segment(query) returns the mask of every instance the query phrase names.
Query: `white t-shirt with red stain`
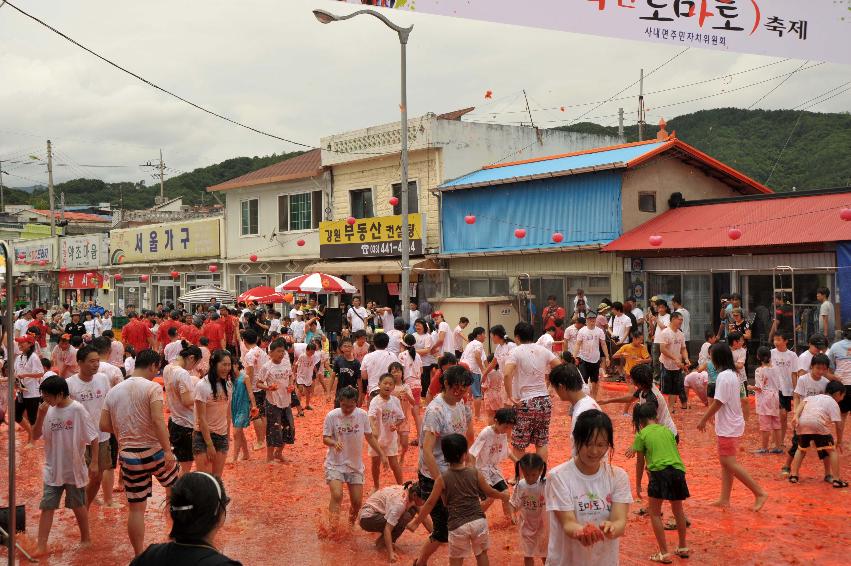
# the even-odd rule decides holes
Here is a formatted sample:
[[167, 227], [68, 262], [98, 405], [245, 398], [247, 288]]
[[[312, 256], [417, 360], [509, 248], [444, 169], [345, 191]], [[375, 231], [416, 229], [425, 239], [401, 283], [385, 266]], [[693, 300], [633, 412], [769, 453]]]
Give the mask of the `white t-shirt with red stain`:
[[259, 392], [260, 390], [256, 383], [260, 377], [261, 369], [268, 359], [266, 352], [260, 347], [255, 345], [244, 354], [243, 359], [243, 363], [245, 367], [246, 375], [248, 375], [248, 369], [249, 367], [253, 368], [253, 373], [252, 388], [254, 392]]
[[295, 375], [296, 383], [300, 385], [309, 386], [313, 383], [315, 365], [320, 361], [321, 357], [317, 351], [310, 356], [306, 353], [301, 354], [296, 361], [296, 370]]
[[476, 458], [476, 468], [481, 472], [488, 484], [492, 486], [505, 480], [499, 468], [502, 461], [509, 457], [509, 447], [507, 435], [496, 432], [493, 426], [485, 426], [469, 449], [470, 454]]
[[546, 376], [549, 372], [549, 365], [552, 361], [558, 359], [556, 355], [542, 346], [535, 344], [522, 344], [515, 347], [508, 356], [506, 366], [514, 366], [515, 370], [512, 381], [516, 386], [516, 390], [520, 401], [526, 401], [538, 397], [549, 396], [546, 383]]
[[371, 434], [372, 430], [367, 412], [357, 407], [350, 415], [344, 415], [341, 408], [331, 410], [326, 416], [323, 425], [323, 437], [329, 437], [342, 444], [342, 449], [339, 453], [334, 447], [328, 447], [325, 463], [326, 470], [331, 470], [343, 473], [364, 473], [363, 455], [363, 442], [365, 434]]
[[546, 348], [551, 351], [553, 350], [553, 345], [554, 341], [553, 336], [548, 332], [546, 332], [540, 336], [536, 343], [537, 344], [542, 346]]
[[361, 371], [362, 379], [365, 375], [368, 379], [368, 385], [367, 392], [370, 393], [378, 389], [380, 379], [382, 375], [389, 373], [389, 366], [394, 362], [399, 362], [398, 358], [392, 353], [386, 350], [376, 350], [367, 354], [361, 362]]
[[741, 386], [737, 374], [731, 370], [726, 370], [719, 373], [717, 377], [714, 399], [722, 403], [722, 408], [715, 414], [715, 432], [718, 437], [740, 437], [744, 434], [745, 422], [742, 412], [740, 397]]
[[95, 426], [87, 410], [78, 401], [72, 401], [67, 407], [54, 406], [49, 408], [45, 416], [42, 429], [45, 449], [45, 459], [43, 469], [43, 480], [46, 485], [57, 486], [70, 484], [83, 489], [88, 483], [88, 468], [85, 461], [85, 448], [99, 436], [99, 428]]
[[[83, 405], [90, 415], [93, 424], [98, 431], [103, 406], [107, 395], [111, 388], [108, 378], [103, 373], [97, 373], [93, 375], [91, 380], [87, 382], [82, 380], [78, 373], [70, 377], [67, 380], [70, 397]], [[104, 442], [109, 440], [111, 434], [104, 432], [99, 432], [99, 442]]]
[[[668, 327], [661, 332], [660, 341], [661, 346], [660, 359], [661, 363], [667, 370], [674, 371], [681, 369], [679, 365], [682, 361], [681, 351], [685, 344], [685, 336], [681, 330], [674, 331], [672, 328]], [[671, 357], [668, 353], [674, 353], [676, 357]]]
[[107, 376], [111, 387], [113, 387], [124, 380], [124, 376], [119, 368], [108, 362], [100, 361], [98, 369], [98, 373], [101, 373]]
[[841, 422], [841, 414], [839, 405], [833, 397], [825, 394], [820, 394], [805, 398], [802, 402], [804, 405], [798, 421], [797, 431], [798, 435], [808, 434], [825, 435], [831, 434], [830, 423], [837, 423]]
[[[211, 385], [209, 379], [203, 378], [195, 385], [195, 401], [205, 403], [205, 418], [209, 432], [224, 436], [229, 434], [230, 420], [229, 410], [231, 405], [232, 389], [232, 385], [230, 381], [226, 382], [225, 388], [221, 388], [221, 383], [217, 384], [216, 396], [214, 397]], [[196, 418], [195, 430], [200, 431], [200, 419]]]
[[[781, 381], [780, 391], [785, 396], [792, 396], [793, 392], [793, 384], [792, 375], [796, 374], [799, 368], [797, 355], [791, 350], [786, 350], [781, 352], [776, 348], [771, 349], [771, 363], [773, 367], [778, 368]], [[736, 352], [734, 351], [734, 357]]]
[[779, 384], [780, 380], [777, 368], [771, 367], [758, 367], [755, 371], [755, 381], [754, 386], [760, 390], [756, 392], [756, 415], [773, 416], [778, 416], [780, 408], [779, 397]]
[[104, 409], [108, 410], [116, 437], [121, 448], [149, 448], [161, 446], [155, 432], [152, 416], [152, 405], [156, 402], [162, 402], [163, 392], [160, 385], [140, 376], [130, 376], [108, 392], [104, 404]]
[[292, 369], [288, 354], [284, 355], [280, 363], [276, 364], [268, 359], [261, 369], [259, 380], [263, 382], [266, 386], [276, 386], [275, 390], [267, 390], [266, 399], [270, 404], [282, 409], [290, 407], [292, 398], [288, 388], [292, 382]]
[[456, 347], [453, 333], [449, 325], [445, 320], [438, 325], [437, 332], [438, 337], [442, 331], [444, 334], [444, 340], [441, 346], [441, 353], [452, 353], [454, 354]]
[[600, 361], [600, 347], [605, 345], [605, 333], [599, 328], [594, 328], [584, 327], [577, 333], [578, 355], [580, 359], [593, 364]]
[[525, 479], [520, 479], [511, 495], [510, 503], [514, 508], [519, 510], [521, 536], [528, 539], [532, 538], [547, 537], [547, 532], [545, 492], [545, 483], [539, 479], [536, 483], [531, 485], [527, 484]]
[[421, 378], [423, 367], [423, 356], [416, 354], [413, 360], [406, 348], [399, 355], [399, 361], [403, 367], [404, 383], [412, 389], [422, 389], [422, 384]]
[[480, 363], [482, 367], [486, 367], [486, 357], [483, 344], [480, 340], [474, 339], [467, 344], [464, 350], [460, 361], [466, 364], [471, 372], [475, 374], [481, 374]]
[[363, 518], [369, 518], [379, 516], [383, 516], [389, 526], [395, 527], [404, 513], [407, 509], [407, 494], [404, 487], [400, 485], [395, 485], [380, 489], [369, 496], [361, 509], [359, 516]]
[[[398, 455], [399, 447], [397, 427], [406, 419], [399, 399], [392, 394], [385, 400], [379, 393], [370, 401], [368, 415], [376, 420], [378, 429], [376, 433], [378, 442], [386, 456]], [[378, 455], [369, 447], [370, 456]]]
[[[196, 382], [187, 370], [177, 365], [169, 364], [163, 371], [163, 376], [166, 393], [166, 398], [170, 412], [170, 418], [178, 425], [187, 428], [194, 428], [195, 423], [194, 408], [194, 401], [195, 397], [194, 393]], [[193, 400], [193, 406], [187, 407], [182, 403], [182, 395], [188, 392]]]
[[822, 377], [817, 380], [812, 378], [811, 374], [807, 373], [799, 377], [794, 392], [803, 398], [825, 393], [828, 382], [828, 378]]
[[23, 394], [24, 398], [39, 398], [41, 395], [39, 389], [41, 383], [44, 378], [44, 370], [38, 354], [32, 353], [30, 356], [16, 355], [14, 359], [15, 375], [30, 374], [42, 374], [38, 377], [32, 377], [22, 378], [21, 381], [25, 389]]

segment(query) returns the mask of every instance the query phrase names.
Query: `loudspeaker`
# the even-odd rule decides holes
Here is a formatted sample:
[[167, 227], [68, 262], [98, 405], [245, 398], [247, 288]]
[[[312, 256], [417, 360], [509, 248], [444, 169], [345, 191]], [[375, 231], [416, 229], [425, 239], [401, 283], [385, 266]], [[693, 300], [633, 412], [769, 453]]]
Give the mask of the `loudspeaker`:
[[342, 330], [342, 308], [326, 308], [323, 321], [324, 325], [323, 329], [326, 333], [331, 332], [340, 333]]

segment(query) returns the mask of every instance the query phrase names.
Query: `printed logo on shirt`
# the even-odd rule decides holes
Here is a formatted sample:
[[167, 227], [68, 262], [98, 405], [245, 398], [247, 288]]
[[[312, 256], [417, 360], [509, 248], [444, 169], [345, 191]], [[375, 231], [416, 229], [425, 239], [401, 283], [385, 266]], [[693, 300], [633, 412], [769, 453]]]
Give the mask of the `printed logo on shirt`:
[[336, 427], [337, 434], [342, 434], [346, 435], [353, 434], [359, 434], [361, 431], [361, 427], [359, 423], [350, 421], [341, 421]]
[[612, 500], [611, 495], [607, 495], [605, 499], [602, 498], [594, 492], [590, 491], [577, 497], [577, 505], [580, 512], [610, 511]]
[[65, 430], [73, 430], [73, 422], [70, 418], [64, 422], [60, 420], [51, 420], [49, 424], [49, 430], [52, 432], [57, 432]]
[[520, 500], [522, 508], [528, 509], [532, 511], [537, 511], [545, 507], [545, 498], [541, 495], [525, 495], [521, 495]]

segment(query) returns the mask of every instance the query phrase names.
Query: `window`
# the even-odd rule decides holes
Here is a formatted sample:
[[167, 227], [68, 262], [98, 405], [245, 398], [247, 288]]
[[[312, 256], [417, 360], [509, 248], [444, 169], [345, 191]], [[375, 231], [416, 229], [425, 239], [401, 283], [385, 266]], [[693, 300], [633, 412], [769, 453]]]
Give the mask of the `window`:
[[656, 192], [640, 192], [638, 196], [638, 207], [640, 211], [645, 212], [656, 212]]
[[476, 297], [507, 296], [509, 287], [508, 278], [460, 278], [452, 277], [450, 283], [450, 291], [452, 296], [457, 297]]
[[259, 199], [250, 199], [241, 202], [241, 234], [242, 236], [259, 234], [258, 229]]
[[312, 191], [314, 192], [278, 196], [279, 232], [317, 229], [321, 220], [322, 210], [322, 191]]
[[261, 286], [269, 286], [269, 275], [236, 275], [236, 291], [241, 294], [253, 288]]
[[[418, 189], [416, 181], [408, 181], [408, 213], [418, 213]], [[401, 183], [394, 183], [392, 186], [392, 195], [400, 200], [399, 204], [393, 206], [393, 215], [401, 215]]]
[[351, 213], [354, 218], [368, 218], [374, 216], [373, 210], [372, 189], [350, 190], [351, 208]]

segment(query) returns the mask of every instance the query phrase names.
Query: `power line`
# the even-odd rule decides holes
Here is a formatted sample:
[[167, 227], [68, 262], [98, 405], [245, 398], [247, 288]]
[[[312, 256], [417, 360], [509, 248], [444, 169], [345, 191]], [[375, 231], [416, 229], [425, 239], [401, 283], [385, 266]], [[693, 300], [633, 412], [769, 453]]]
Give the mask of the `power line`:
[[795, 74], [802, 69], [810, 62], [807, 60], [799, 67], [794, 71], [785, 77], [781, 82], [758, 99], [750, 105], [747, 109], [750, 110], [760, 102], [778, 89], [784, 84]]

